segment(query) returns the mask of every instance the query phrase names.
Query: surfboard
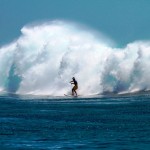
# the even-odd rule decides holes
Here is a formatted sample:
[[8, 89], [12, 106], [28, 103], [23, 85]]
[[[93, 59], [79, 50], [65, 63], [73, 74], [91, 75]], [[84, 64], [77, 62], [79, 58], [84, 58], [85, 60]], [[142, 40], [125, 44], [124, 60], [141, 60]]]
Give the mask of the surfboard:
[[64, 94], [64, 96], [71, 97], [79, 97], [77, 96], [76, 96]]

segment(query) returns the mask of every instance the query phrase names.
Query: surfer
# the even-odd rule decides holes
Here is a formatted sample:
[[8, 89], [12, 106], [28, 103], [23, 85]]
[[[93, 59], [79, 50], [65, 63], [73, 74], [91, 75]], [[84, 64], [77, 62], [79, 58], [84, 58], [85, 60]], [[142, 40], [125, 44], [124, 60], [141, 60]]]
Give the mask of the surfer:
[[74, 76], [72, 79], [73, 80], [69, 82], [72, 84], [74, 84], [74, 87], [72, 89], [72, 93], [73, 97], [75, 92], [76, 96], [77, 96], [77, 92], [76, 91], [78, 88], [78, 84]]

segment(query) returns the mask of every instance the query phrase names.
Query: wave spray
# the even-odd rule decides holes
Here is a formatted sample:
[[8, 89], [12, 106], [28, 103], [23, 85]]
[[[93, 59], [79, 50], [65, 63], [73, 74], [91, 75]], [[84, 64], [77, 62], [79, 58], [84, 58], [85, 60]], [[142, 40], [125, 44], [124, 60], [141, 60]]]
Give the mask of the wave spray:
[[69, 82], [74, 75], [79, 83], [79, 88], [78, 93], [83, 95], [100, 94], [107, 92], [123, 93], [127, 93], [144, 90], [145, 91], [150, 90], [150, 68], [149, 70], [150, 62], [150, 41], [140, 41], [128, 44], [125, 48], [115, 48], [111, 47], [110, 40], [102, 35], [93, 33], [91, 30], [84, 29], [78, 25], [63, 21], [54, 21], [32, 26], [26, 26], [21, 29], [22, 35], [14, 42], [0, 48], [0, 90], [20, 94], [47, 95], [60, 96], [71, 91], [71, 86]]

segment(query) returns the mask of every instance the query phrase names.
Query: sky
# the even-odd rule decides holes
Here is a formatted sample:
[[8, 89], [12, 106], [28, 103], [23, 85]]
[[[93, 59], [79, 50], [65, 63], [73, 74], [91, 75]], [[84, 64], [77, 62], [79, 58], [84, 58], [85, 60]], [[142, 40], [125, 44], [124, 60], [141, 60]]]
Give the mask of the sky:
[[133, 42], [137, 40], [150, 40], [150, 0], [0, 0], [0, 46], [8, 43], [18, 38], [21, 34], [21, 28], [27, 24], [34, 22], [41, 21], [52, 20], [56, 20], [56, 19], [73, 21], [79, 23], [81, 23], [87, 26], [105, 34], [106, 35], [118, 44], [118, 46], [124, 46], [129, 43]]

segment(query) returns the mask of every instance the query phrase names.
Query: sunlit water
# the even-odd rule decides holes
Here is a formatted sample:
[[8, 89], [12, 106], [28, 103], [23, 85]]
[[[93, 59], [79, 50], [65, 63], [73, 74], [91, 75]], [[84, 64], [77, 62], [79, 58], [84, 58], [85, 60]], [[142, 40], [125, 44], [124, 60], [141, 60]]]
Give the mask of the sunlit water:
[[55, 98], [51, 97], [45, 98], [25, 97], [13, 96], [0, 96], [0, 150], [13, 149], [17, 150], [24, 149], [36, 149], [34, 150], [43, 149], [50, 149], [54, 150], [61, 149], [106, 149], [111, 150], [115, 149], [120, 150], [143, 149], [150, 150], [150, 95], [122, 96], [86, 98], [83, 97], [79, 98], [71, 98], [59, 97]]

